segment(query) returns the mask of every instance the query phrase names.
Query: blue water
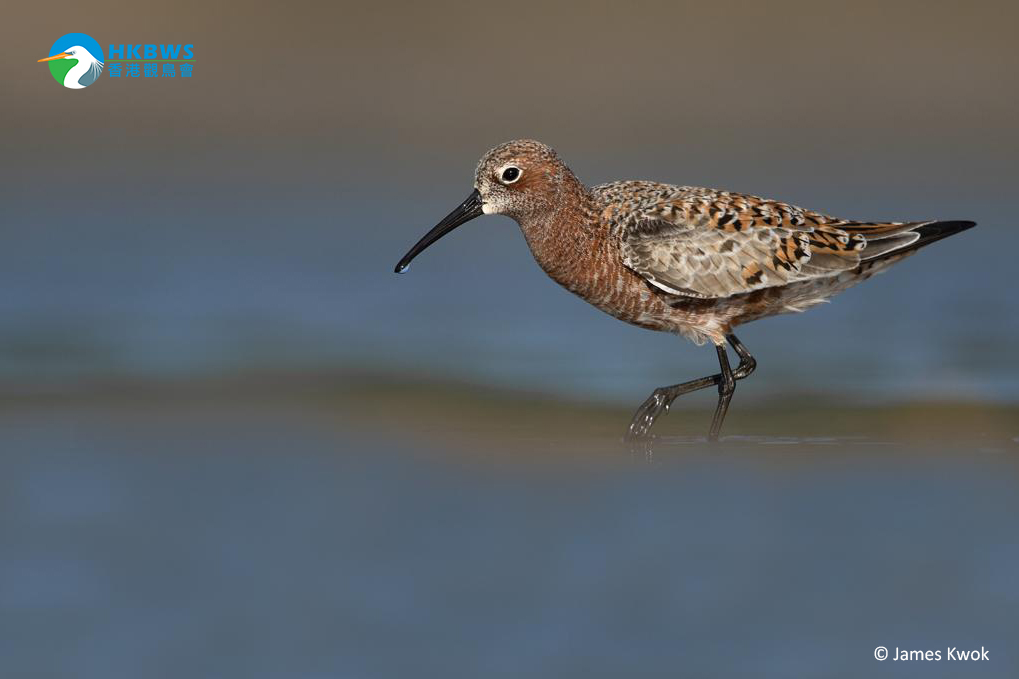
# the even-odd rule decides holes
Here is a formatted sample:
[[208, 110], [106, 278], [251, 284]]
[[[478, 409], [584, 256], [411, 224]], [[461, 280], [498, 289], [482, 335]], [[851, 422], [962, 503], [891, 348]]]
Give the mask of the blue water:
[[[735, 441], [712, 450], [678, 442], [657, 447], [652, 464], [622, 451], [593, 451], [591, 457], [530, 456], [525, 445], [503, 455], [498, 441], [452, 455], [441, 447], [388, 437], [369, 442], [297, 409], [183, 405], [109, 407], [84, 404], [0, 413], [0, 676], [110, 679], [143, 677], [564, 677], [673, 676], [766, 677], [1015, 677], [1019, 670], [1013, 635], [1019, 624], [1016, 464], [1019, 443], [999, 441], [995, 450], [915, 450], [893, 444], [868, 448], [853, 441]], [[877, 662], [872, 655], [877, 646], [923, 649], [986, 647], [991, 661], [982, 664]]]
[[[312, 185], [240, 188], [232, 185], [197, 185], [187, 187], [128, 186], [122, 195], [68, 194], [57, 202], [29, 193], [11, 197], [0, 268], [0, 379], [18, 385], [96, 377], [186, 377], [239, 372], [352, 369], [462, 379], [486, 385], [534, 388], [575, 397], [633, 403], [655, 386], [707, 374], [716, 367], [713, 352], [674, 337], [629, 327], [584, 304], [548, 280], [532, 260], [515, 224], [503, 217], [480, 219], [452, 234], [419, 258], [405, 276], [394, 275], [391, 268], [408, 247], [462, 196], [411, 192], [398, 201], [378, 187], [366, 190]], [[745, 327], [740, 336], [759, 359], [759, 374], [740, 387], [744, 399], [795, 393], [833, 393], [862, 400], [932, 398], [1011, 402], [1019, 399], [1019, 358], [1013, 349], [1019, 330], [1019, 301], [1011, 292], [1011, 255], [1019, 239], [1003, 216], [977, 194], [926, 196], [923, 205], [893, 205], [843, 194], [831, 186], [813, 191], [833, 210], [869, 215], [935, 214], [976, 218], [982, 226], [928, 249], [890, 271], [805, 314], [768, 319]], [[441, 183], [452, 191], [464, 178]]]

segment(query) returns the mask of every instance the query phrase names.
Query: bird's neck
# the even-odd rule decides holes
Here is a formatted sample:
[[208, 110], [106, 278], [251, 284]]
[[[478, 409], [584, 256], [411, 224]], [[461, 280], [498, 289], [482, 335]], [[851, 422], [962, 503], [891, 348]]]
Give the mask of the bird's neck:
[[602, 227], [596, 199], [589, 189], [570, 172], [553, 199], [545, 209], [518, 220], [529, 247], [539, 265], [554, 279], [562, 284], [573, 277], [574, 269], [584, 266], [584, 262], [594, 256], [608, 235]]
[[79, 59], [77, 64], [72, 67], [67, 73], [65, 77], [65, 86], [75, 89], [79, 89], [83, 87], [78, 81], [90, 70], [91, 62], [83, 59]]

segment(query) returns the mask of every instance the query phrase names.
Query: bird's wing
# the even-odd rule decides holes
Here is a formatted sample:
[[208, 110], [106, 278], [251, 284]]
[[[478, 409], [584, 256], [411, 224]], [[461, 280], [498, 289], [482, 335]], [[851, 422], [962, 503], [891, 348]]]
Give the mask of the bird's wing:
[[625, 265], [662, 290], [673, 294], [701, 298], [719, 298], [810, 279], [828, 277], [857, 267], [863, 261], [909, 246], [920, 236], [912, 230], [928, 222], [896, 223], [871, 223], [843, 220], [775, 201], [745, 195], [705, 190], [691, 190], [677, 197], [664, 200], [622, 231], [622, 252]]

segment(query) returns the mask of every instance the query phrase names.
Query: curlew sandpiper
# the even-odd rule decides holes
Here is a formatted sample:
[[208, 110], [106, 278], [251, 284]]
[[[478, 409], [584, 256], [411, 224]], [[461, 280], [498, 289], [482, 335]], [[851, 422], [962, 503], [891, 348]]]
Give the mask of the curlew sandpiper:
[[[707, 438], [716, 441], [737, 381], [751, 375], [757, 362], [732, 332], [736, 326], [771, 315], [803, 311], [864, 280], [928, 244], [976, 225], [970, 221], [864, 222], [838, 218], [775, 201], [732, 192], [643, 181], [619, 181], [587, 188], [549, 146], [530, 139], [501, 144], [484, 155], [477, 167], [473, 193], [413, 246], [395, 268], [400, 274], [422, 250], [458, 226], [483, 214], [503, 214], [517, 221], [538, 264], [556, 282], [609, 315], [641, 327], [680, 334], [701, 345], [709, 341], [715, 346], [721, 372], [706, 377], [656, 389], [636, 412], [625, 435], [630, 439], [647, 438], [654, 422], [679, 395], [716, 385], [719, 397]], [[731, 345], [740, 361], [734, 369], [730, 365], [725, 343]]]

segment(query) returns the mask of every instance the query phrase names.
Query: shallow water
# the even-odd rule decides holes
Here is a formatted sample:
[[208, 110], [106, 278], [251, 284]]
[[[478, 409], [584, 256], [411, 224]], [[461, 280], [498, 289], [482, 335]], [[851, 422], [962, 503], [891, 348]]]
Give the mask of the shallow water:
[[[99, 401], [1, 413], [0, 499], [0, 667], [4, 676], [115, 677], [692, 676], [756, 677], [965, 676], [1013, 677], [1019, 670], [1012, 632], [1019, 626], [1019, 541], [1014, 526], [1019, 443], [1005, 439], [996, 451], [980, 450], [984, 443], [937, 447], [846, 437], [732, 436], [713, 447], [694, 437], [661, 437], [650, 461], [612, 445], [510, 440], [454, 446], [398, 429], [368, 439], [306, 407], [190, 404], [186, 402], [108, 406]], [[985, 646], [992, 660], [981, 664], [876, 662], [872, 654], [877, 645], [915, 649]]]

